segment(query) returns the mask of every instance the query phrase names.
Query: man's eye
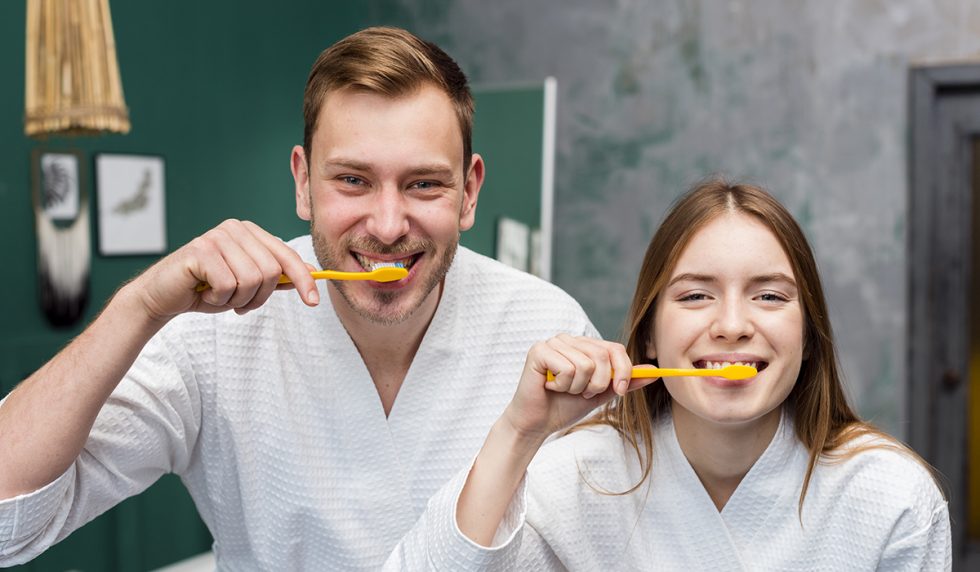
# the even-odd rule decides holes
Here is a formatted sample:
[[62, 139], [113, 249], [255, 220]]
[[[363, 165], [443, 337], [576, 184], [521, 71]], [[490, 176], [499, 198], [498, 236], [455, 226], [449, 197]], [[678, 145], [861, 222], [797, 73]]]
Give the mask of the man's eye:
[[426, 190], [434, 188], [438, 185], [431, 181], [420, 181], [413, 184], [412, 187], [413, 188], [421, 190]]
[[339, 179], [343, 182], [350, 185], [362, 185], [364, 182], [360, 178], [352, 176], [344, 176]]

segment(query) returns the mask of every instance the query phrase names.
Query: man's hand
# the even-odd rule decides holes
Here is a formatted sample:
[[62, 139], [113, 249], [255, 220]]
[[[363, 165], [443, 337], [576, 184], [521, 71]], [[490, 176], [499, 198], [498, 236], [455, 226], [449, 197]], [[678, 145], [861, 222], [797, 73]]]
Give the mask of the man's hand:
[[[314, 306], [319, 303], [319, 296], [308, 265], [282, 241], [251, 222], [229, 219], [190, 242], [152, 266], [129, 285], [151, 319], [164, 322], [183, 312], [200, 312], [215, 313], [232, 309], [241, 314], [262, 306], [275, 290], [295, 288], [307, 305]], [[293, 283], [280, 285], [278, 281], [282, 274], [287, 275]], [[205, 290], [198, 287], [205, 283], [209, 286]]]

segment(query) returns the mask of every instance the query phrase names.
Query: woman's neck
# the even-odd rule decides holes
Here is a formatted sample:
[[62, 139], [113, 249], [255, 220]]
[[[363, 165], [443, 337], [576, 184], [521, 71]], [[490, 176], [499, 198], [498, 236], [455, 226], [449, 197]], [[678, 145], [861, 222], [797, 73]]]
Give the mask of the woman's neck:
[[672, 412], [675, 430], [680, 447], [717, 508], [721, 511], [748, 472], [770, 444], [780, 423], [781, 407], [776, 409], [753, 421], [739, 424], [723, 424], [708, 422], [673, 402]]

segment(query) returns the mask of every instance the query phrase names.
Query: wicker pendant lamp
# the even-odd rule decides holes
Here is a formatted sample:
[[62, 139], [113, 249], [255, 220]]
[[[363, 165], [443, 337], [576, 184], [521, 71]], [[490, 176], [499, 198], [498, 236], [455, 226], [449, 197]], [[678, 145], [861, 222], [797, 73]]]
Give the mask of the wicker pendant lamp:
[[122, 90], [108, 0], [27, 0], [25, 110], [25, 133], [29, 136], [62, 135], [92, 135], [106, 132], [129, 133], [130, 124]]

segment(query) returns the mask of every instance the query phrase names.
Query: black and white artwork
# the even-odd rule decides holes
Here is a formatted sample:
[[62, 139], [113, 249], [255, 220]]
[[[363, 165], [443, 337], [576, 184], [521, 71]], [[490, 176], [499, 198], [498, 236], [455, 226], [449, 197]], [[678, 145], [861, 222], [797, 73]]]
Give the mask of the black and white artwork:
[[40, 157], [40, 195], [42, 211], [48, 219], [58, 221], [72, 221], [78, 216], [80, 200], [79, 171], [78, 157], [74, 154], [60, 153], [42, 153]]
[[99, 217], [98, 221], [100, 254], [105, 255], [163, 254], [166, 250], [165, 196], [164, 161], [162, 157], [154, 156], [114, 154], [100, 154], [95, 158]]

